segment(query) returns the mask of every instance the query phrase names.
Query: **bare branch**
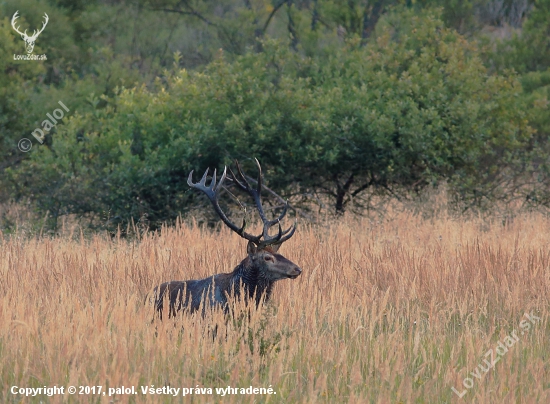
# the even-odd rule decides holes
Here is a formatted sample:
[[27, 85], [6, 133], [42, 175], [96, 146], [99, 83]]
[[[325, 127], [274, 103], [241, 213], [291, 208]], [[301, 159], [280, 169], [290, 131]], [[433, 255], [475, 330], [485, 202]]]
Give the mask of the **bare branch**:
[[364, 184], [359, 187], [351, 193], [352, 197], [354, 197], [374, 184], [374, 180], [372, 177], [371, 180]]
[[181, 9], [159, 8], [152, 8], [148, 10], [155, 11], [160, 11], [173, 13], [177, 13], [183, 15], [189, 15], [194, 16], [211, 26], [219, 27], [218, 26], [218, 24], [214, 23], [205, 17], [190, 6], [188, 4], [184, 4], [188, 11], [181, 10]]
[[276, 6], [274, 8], [271, 12], [267, 19], [262, 31], [264, 35], [270, 22], [272, 18], [273, 18], [275, 14], [283, 5], [289, 1], [290, 0], [281, 0], [281, 2]]

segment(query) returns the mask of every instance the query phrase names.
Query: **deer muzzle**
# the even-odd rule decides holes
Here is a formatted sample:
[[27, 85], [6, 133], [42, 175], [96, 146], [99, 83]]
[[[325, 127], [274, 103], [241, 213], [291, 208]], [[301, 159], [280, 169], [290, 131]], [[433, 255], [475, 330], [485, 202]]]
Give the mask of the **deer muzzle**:
[[302, 271], [299, 267], [298, 268], [297, 266], [293, 268], [293, 273], [287, 274], [288, 278], [292, 279], [296, 279], [297, 277], [301, 275]]

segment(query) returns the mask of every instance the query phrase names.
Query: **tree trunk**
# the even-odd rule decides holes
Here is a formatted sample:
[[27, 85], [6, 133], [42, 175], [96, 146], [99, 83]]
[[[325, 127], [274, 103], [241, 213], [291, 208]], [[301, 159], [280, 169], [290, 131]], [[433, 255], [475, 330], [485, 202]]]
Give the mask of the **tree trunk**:
[[354, 180], [354, 174], [351, 174], [344, 185], [342, 186], [340, 182], [336, 176], [334, 178], [336, 185], [336, 198], [335, 209], [337, 214], [343, 214], [345, 210], [345, 204], [346, 206], [345, 198], [349, 191], [352, 184]]
[[384, 0], [377, 0], [373, 5], [371, 10], [369, 10], [369, 6], [365, 7], [363, 18], [363, 26], [362, 37], [363, 43], [369, 38], [373, 31], [382, 13], [384, 4]]
[[319, 19], [318, 4], [318, 0], [313, 0], [313, 7], [311, 25], [311, 29], [312, 31], [316, 31], [317, 26]]

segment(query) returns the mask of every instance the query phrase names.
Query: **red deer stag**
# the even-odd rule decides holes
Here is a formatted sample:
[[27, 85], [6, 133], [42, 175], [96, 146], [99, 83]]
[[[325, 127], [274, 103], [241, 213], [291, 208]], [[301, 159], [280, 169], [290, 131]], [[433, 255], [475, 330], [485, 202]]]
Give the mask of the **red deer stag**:
[[[210, 185], [206, 186], [207, 175], [209, 170], [207, 169], [199, 184], [193, 183], [192, 179], [193, 171], [188, 175], [188, 185], [206, 194], [219, 217], [229, 228], [248, 241], [247, 251], [248, 255], [232, 272], [219, 274], [200, 280], [175, 281], [164, 283], [155, 289], [155, 306], [162, 320], [163, 305], [165, 297], [169, 298], [170, 305], [169, 317], [175, 316], [178, 311], [185, 309], [191, 312], [198, 310], [202, 302], [204, 308], [209, 307], [221, 306], [227, 311], [229, 298], [239, 298], [242, 294], [244, 299], [249, 301], [255, 299], [256, 305], [260, 304], [262, 298], [269, 299], [275, 282], [279, 280], [289, 278], [294, 279], [300, 275], [302, 271], [298, 266], [277, 252], [282, 243], [291, 238], [296, 229], [296, 223], [283, 232], [279, 221], [285, 216], [288, 206], [288, 202], [279, 217], [273, 220], [268, 220], [261, 203], [262, 175], [260, 163], [256, 160], [259, 171], [256, 190], [250, 186], [237, 161], [236, 164], [238, 177], [230, 168], [232, 180], [241, 189], [250, 195], [253, 199], [263, 224], [263, 230], [262, 234], [255, 236], [245, 232], [246, 223], [244, 219], [241, 228], [232, 223], [221, 209], [218, 201], [219, 193], [226, 178], [227, 167], [225, 167], [223, 174], [217, 186], [215, 169]], [[269, 236], [269, 229], [278, 223], [278, 233], [273, 236]]]

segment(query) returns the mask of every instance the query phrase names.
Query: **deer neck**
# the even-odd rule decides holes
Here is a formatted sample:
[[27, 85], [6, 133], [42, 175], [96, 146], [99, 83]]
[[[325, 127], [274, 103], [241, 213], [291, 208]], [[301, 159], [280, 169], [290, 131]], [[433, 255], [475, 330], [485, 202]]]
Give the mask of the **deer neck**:
[[253, 264], [252, 260], [248, 256], [235, 268], [232, 274], [232, 282], [236, 295], [240, 295], [240, 288], [242, 287], [247, 298], [251, 298], [255, 297], [256, 303], [259, 304], [263, 296], [268, 300], [271, 294], [274, 282], [266, 279], [262, 277], [259, 268]]

